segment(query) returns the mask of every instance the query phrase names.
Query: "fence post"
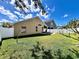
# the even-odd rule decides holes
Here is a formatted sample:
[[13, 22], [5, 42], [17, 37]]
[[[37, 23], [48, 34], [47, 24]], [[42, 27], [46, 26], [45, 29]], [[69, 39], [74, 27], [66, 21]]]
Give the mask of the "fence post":
[[1, 33], [0, 36], [0, 50], [1, 48], [2, 42]]

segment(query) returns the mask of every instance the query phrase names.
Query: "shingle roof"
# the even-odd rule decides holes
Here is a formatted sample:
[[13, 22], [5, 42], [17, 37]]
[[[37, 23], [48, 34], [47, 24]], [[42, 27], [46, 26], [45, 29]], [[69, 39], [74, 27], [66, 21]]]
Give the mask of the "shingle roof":
[[[37, 17], [26, 19], [25, 19], [21, 21], [16, 22], [15, 24], [28, 21], [30, 20], [39, 19], [40, 21], [40, 19], [37, 15]], [[42, 21], [42, 20], [41, 19], [41, 21]]]

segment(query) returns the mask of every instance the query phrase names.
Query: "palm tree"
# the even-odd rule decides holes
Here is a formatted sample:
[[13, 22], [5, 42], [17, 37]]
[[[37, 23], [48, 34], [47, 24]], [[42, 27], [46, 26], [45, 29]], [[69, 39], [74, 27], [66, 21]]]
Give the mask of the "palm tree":
[[[68, 24], [65, 26], [64, 27], [68, 29], [69, 28], [75, 33], [79, 34], [79, 28], [78, 30], [79, 26], [79, 19], [73, 18], [75, 19], [71, 19], [70, 23], [69, 21]], [[69, 32], [69, 37], [70, 35], [70, 34]], [[70, 32], [70, 30], [68, 31]]]
[[70, 21], [68, 27], [69, 25], [69, 29], [70, 27], [75, 33], [79, 34], [79, 31], [77, 29], [79, 26], [79, 20], [78, 19], [74, 19]]

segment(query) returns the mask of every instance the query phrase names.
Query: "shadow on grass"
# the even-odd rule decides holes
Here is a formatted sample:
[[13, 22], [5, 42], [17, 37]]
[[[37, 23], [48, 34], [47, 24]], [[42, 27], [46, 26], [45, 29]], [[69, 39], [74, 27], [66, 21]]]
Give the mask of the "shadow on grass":
[[73, 48], [71, 49], [67, 49], [76, 55], [78, 59], [79, 57], [79, 52]]
[[[22, 38], [34, 37], [44, 36], [51, 35], [51, 33], [36, 33], [38, 34], [34, 34], [21, 36], [18, 37], [19, 39]], [[14, 39], [17, 39], [17, 37], [14, 37]]]
[[28, 35], [19, 36], [17, 37], [18, 36], [14, 37], [2, 38], [2, 40], [11, 39], [12, 38], [16, 39], [19, 38], [17, 39], [24, 38], [31, 37], [35, 37], [44, 36], [51, 35], [51, 33], [49, 32], [45, 33], [40, 33]]
[[[29, 35], [20, 36], [18, 37], [14, 37], [2, 38], [2, 41], [0, 41], [0, 50], [2, 45], [3, 40], [12, 39], [10, 38], [14, 39], [12, 38], [16, 39], [20, 39], [22, 38], [33, 37], [44, 36], [51, 35], [51, 33], [49, 32], [45, 32], [47, 33], [41, 33]], [[19, 43], [18, 40], [16, 40], [16, 43], [19, 44], [23, 44], [23, 43]], [[25, 44], [26, 43], [24, 43], [24, 44]]]
[[79, 41], [79, 39], [73, 37], [69, 35], [64, 34], [60, 34], [66, 37], [74, 39]]

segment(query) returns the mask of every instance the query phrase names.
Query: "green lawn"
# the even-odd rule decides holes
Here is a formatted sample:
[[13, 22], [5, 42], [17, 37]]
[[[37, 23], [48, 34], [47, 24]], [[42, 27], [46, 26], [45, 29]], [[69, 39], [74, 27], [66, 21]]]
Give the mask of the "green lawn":
[[[39, 41], [42, 47], [43, 45], [45, 49], [51, 49], [52, 51], [52, 56], [56, 50], [57, 52], [57, 49], [61, 49], [62, 53], [62, 55], [67, 55], [67, 54], [71, 55], [74, 59], [79, 59], [77, 55], [76, 57], [76, 54], [72, 52], [69, 51], [69, 49], [74, 49], [78, 51], [79, 51], [79, 47], [78, 46], [79, 42], [77, 36], [78, 38], [78, 35], [72, 34], [71, 33], [71, 38], [64, 35], [69, 35], [67, 34], [63, 35], [59, 34], [50, 34], [52, 35], [42, 36], [32, 37], [22, 38], [18, 38], [19, 42], [20, 43], [16, 44], [16, 39], [11, 38], [11, 39], [4, 40], [1, 47], [0, 52], [0, 59], [10, 59], [11, 54], [13, 56], [15, 56], [19, 58], [17, 59], [33, 59], [33, 57], [31, 57], [31, 51], [28, 50], [34, 47], [33, 46], [33, 45], [37, 44], [35, 43]], [[20, 57], [18, 56], [22, 56]]]

